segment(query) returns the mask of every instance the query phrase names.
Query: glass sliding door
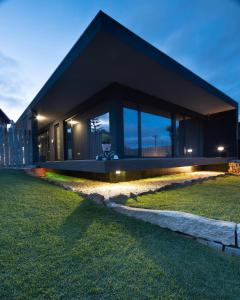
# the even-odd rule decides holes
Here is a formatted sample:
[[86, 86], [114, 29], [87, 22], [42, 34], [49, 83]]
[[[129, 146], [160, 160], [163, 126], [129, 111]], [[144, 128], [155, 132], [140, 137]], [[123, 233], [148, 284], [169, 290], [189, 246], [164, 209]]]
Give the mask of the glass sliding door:
[[107, 113], [100, 115], [90, 119], [90, 158], [95, 159], [97, 155], [102, 153], [102, 142], [110, 139], [110, 129], [109, 114], [107, 111]]
[[141, 128], [142, 150], [142, 156], [147, 157], [170, 157], [172, 154], [172, 124], [171, 119], [164, 116], [142, 112], [141, 113]]
[[73, 127], [72, 120], [67, 120], [64, 125], [65, 139], [65, 159], [70, 160], [74, 159], [73, 158]]
[[76, 115], [66, 120], [64, 125], [65, 139], [65, 159], [72, 160], [79, 160], [87, 158], [87, 152], [86, 150], [88, 141], [87, 136], [87, 125], [86, 127], [87, 122], [85, 118], [84, 119], [82, 115]]
[[139, 154], [139, 143], [138, 134], [139, 136], [138, 127], [138, 122], [139, 124], [138, 117], [138, 111], [133, 109], [128, 108], [124, 108], [123, 112], [124, 124], [124, 154], [127, 156], [138, 156]]
[[40, 162], [44, 162], [49, 160], [50, 147], [49, 142], [49, 134], [48, 130], [38, 136], [38, 142], [39, 156], [39, 160]]
[[59, 124], [55, 124], [57, 125], [54, 125], [54, 148], [55, 156], [55, 160], [60, 160], [60, 148], [61, 150], [60, 141], [60, 129]]
[[174, 148], [175, 153], [174, 155], [178, 157], [180, 157], [184, 156], [186, 151], [185, 146], [185, 117], [181, 115], [177, 115], [176, 117], [175, 130], [175, 150]]
[[170, 114], [154, 114], [146, 112], [141, 112], [137, 110], [125, 107], [123, 112], [124, 126], [124, 152], [125, 156], [146, 157], [168, 157], [172, 156], [172, 118], [167, 116]]

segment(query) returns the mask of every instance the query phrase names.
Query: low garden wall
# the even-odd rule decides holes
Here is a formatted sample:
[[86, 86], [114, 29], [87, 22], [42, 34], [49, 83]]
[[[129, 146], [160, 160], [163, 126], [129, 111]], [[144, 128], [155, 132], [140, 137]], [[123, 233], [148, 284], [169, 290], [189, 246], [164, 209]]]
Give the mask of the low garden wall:
[[240, 225], [232, 222], [211, 219], [191, 214], [177, 211], [154, 210], [129, 207], [112, 202], [106, 202], [107, 206], [122, 214], [142, 220], [150, 223], [173, 231], [182, 233], [190, 236], [196, 238], [199, 242], [208, 246], [232, 255], [240, 255]]

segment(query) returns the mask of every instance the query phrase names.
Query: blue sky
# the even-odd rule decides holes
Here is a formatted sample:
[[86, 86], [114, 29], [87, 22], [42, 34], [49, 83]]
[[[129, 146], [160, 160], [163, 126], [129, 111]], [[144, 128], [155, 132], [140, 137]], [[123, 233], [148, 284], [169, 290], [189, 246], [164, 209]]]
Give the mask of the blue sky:
[[16, 121], [20, 115], [52, 73], [96, 14], [101, 9], [127, 27], [187, 67], [200, 76], [238, 101], [240, 101], [240, 40], [239, 36], [240, 22], [240, 0], [163, 0], [95, 1], [87, 0], [0, 0], [0, 107], [8, 114], [10, 118]]

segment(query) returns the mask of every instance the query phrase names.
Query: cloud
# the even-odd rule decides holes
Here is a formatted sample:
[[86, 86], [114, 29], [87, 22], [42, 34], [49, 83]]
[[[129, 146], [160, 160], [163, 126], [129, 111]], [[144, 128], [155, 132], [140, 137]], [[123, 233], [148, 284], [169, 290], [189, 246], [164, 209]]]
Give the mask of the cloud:
[[[23, 110], [25, 106], [24, 104], [23, 106], [24, 100], [23, 98], [12, 97], [10, 96], [5, 96], [5, 95], [0, 93], [0, 107], [6, 114], [10, 119], [14, 119], [16, 117], [14, 116], [19, 116], [19, 111], [23, 111]], [[15, 119], [14, 121], [16, 121]]]
[[16, 67], [17, 65], [17, 61], [12, 58], [7, 56], [4, 54], [0, 52], [0, 66], [1, 68], [8, 67], [6, 68], [11, 67]]
[[26, 79], [23, 77], [21, 68], [17, 61], [13, 58], [8, 56], [1, 52], [0, 53], [0, 108], [5, 111], [5, 112], [10, 118], [15, 120], [19, 116], [19, 112], [23, 111], [27, 103], [25, 99], [26, 99]]

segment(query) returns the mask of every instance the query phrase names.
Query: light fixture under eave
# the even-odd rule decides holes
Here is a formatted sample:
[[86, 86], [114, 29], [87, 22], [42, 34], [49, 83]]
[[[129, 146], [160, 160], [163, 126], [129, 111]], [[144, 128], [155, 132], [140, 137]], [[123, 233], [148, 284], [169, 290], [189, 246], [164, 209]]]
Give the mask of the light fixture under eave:
[[217, 149], [219, 152], [223, 152], [225, 150], [224, 146], [218, 146]]
[[42, 115], [37, 114], [36, 117], [37, 122], [38, 121], [42, 121], [46, 120], [46, 117]]
[[71, 126], [78, 124], [79, 122], [75, 120], [71, 119], [69, 122]]
[[192, 148], [188, 148], [187, 151], [188, 153], [192, 153], [193, 151], [193, 149]]
[[116, 170], [115, 173], [116, 174], [118, 175], [121, 174], [121, 170]]

